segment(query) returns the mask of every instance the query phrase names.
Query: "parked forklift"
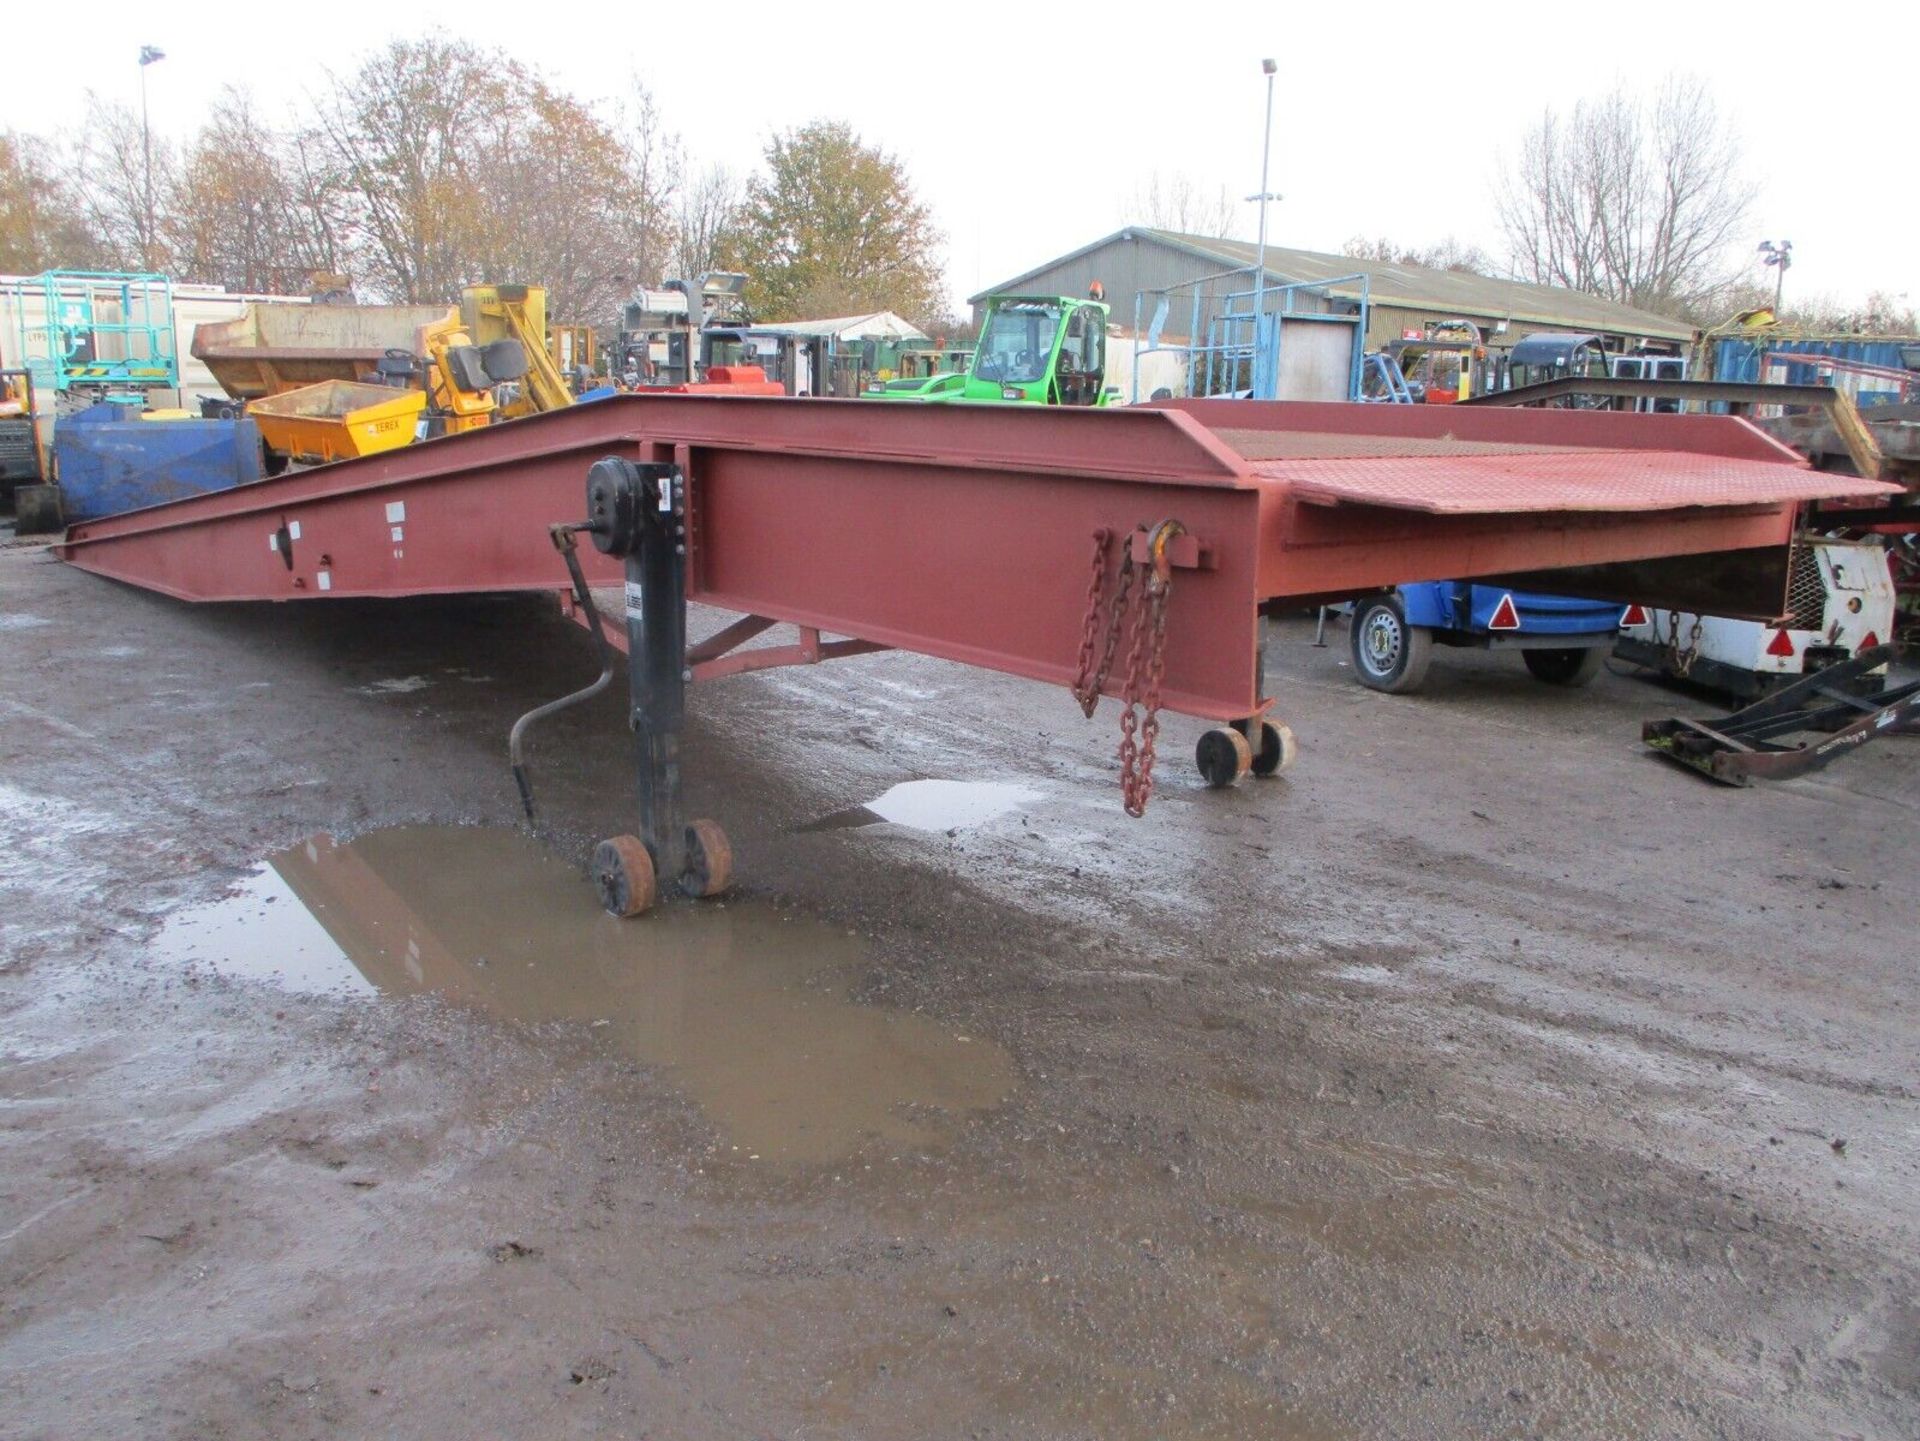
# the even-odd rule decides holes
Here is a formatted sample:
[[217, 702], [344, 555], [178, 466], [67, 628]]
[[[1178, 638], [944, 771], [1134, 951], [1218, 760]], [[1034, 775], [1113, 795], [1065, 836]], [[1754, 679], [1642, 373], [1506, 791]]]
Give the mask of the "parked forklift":
[[1429, 322], [1420, 336], [1406, 336], [1387, 345], [1385, 353], [1396, 365], [1416, 403], [1453, 404], [1501, 387], [1503, 360], [1488, 348], [1479, 326], [1463, 318]]
[[37, 485], [43, 481], [43, 471], [33, 376], [27, 369], [0, 370], [0, 498], [11, 504], [18, 488], [24, 485]]
[[623, 308], [620, 330], [610, 349], [610, 375], [622, 390], [680, 387], [705, 380], [702, 335], [709, 330], [735, 328], [744, 323], [740, 296], [749, 278], [743, 273], [712, 271], [695, 280], [669, 279], [659, 289], [637, 289]]

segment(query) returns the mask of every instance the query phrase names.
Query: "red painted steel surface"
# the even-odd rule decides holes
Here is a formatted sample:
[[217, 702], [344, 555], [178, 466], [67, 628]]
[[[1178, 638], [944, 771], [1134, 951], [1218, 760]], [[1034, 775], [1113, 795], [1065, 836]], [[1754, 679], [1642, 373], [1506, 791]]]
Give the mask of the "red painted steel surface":
[[1728, 416], [1671, 415], [1589, 410], [1484, 407], [1437, 408], [1397, 405], [1359, 405], [1331, 402], [1255, 402], [1207, 399], [1155, 402], [1152, 407], [1179, 411], [1218, 431], [1299, 431], [1365, 437], [1383, 446], [1379, 453], [1391, 455], [1393, 440], [1422, 439], [1610, 450], [1649, 450], [1804, 464], [1802, 456], [1742, 419]]
[[1439, 466], [1429, 457], [1263, 461], [1253, 465], [1257, 476], [1286, 482], [1303, 500], [1377, 505], [1440, 514], [1673, 511], [1697, 507], [1737, 507], [1859, 495], [1858, 479], [1812, 472], [1779, 463], [1664, 452], [1540, 449], [1458, 456]]
[[[1215, 543], [1209, 568], [1176, 573], [1164, 693], [1168, 707], [1222, 719], [1256, 710], [1252, 665], [1259, 493], [1224, 446], [1185, 418], [1143, 411], [1123, 416], [1011, 407], [902, 407], [873, 402], [637, 395], [617, 398], [74, 528], [61, 552], [79, 566], [186, 599], [282, 599], [561, 588], [566, 576], [546, 528], [582, 516], [586, 467], [603, 454], [681, 461], [689, 472], [690, 600], [1063, 684], [1072, 678], [1084, 615], [1087, 555], [1097, 526], [1124, 531], [1174, 516]], [[618, 584], [620, 568], [584, 546], [580, 555], [592, 584]], [[290, 567], [271, 538], [297, 523]]]
[[[585, 469], [603, 455], [679, 462], [687, 473], [692, 601], [1062, 684], [1072, 681], [1084, 619], [1092, 533], [1181, 520], [1196, 544], [1177, 560], [1168, 618], [1164, 695], [1168, 708], [1220, 719], [1252, 713], [1257, 603], [1264, 598], [1348, 593], [1408, 580], [1482, 575], [1784, 544], [1799, 499], [1833, 493], [1832, 481], [1795, 464], [1791, 453], [1737, 420], [1591, 413], [1205, 402], [1099, 411], [987, 406], [918, 407], [876, 402], [640, 395], [607, 400], [74, 528], [60, 552], [79, 566], [188, 600], [279, 599], [564, 588], [565, 573], [546, 528], [581, 517]], [[1768, 498], [1730, 508], [1724, 485], [1709, 505], [1694, 478], [1737, 471]], [[1619, 502], [1596, 511], [1592, 485], [1612, 467], [1632, 481]], [[619, 568], [583, 546], [589, 581], [617, 585]], [[1313, 457], [1313, 435], [1342, 437], [1335, 460]], [[1290, 458], [1250, 462], [1244, 454], [1278, 450]], [[1453, 454], [1450, 436], [1479, 453]]]

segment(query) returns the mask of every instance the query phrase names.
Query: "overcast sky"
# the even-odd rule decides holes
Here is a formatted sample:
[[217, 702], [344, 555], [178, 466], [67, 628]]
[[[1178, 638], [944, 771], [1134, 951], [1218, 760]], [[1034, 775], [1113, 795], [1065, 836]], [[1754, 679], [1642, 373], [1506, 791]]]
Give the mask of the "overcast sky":
[[[0, 127], [68, 135], [84, 120], [86, 90], [138, 105], [140, 43], [166, 50], [147, 78], [154, 132], [184, 139], [222, 85], [248, 83], [270, 113], [320, 85], [319, 70], [350, 71], [370, 47], [442, 28], [484, 45], [500, 44], [583, 96], [611, 95], [642, 79], [695, 160], [751, 169], [772, 132], [819, 117], [842, 119], [900, 156], [945, 233], [946, 268], [956, 301], [1137, 219], [1128, 203], [1155, 171], [1244, 197], [1259, 190], [1264, 55], [1278, 59], [1271, 188], [1285, 196], [1269, 213], [1272, 243], [1332, 251], [1356, 233], [1421, 246], [1451, 233], [1503, 257], [1491, 194], [1518, 135], [1548, 106], [1677, 71], [1699, 77], [1741, 138], [1754, 201], [1744, 261], [1762, 238], [1795, 242], [1788, 291], [1857, 301], [1876, 288], [1920, 304], [1920, 195], [1910, 175], [1920, 7], [1906, 0], [1834, 11], [1808, 5], [1684, 0], [1606, 5], [1375, 3], [1347, 8], [1261, 4], [1079, 6], [886, 4], [555, 7], [410, 0], [344, 9], [289, 4], [213, 10], [95, 3], [82, 36], [58, 6], [40, 5], [10, 17]], [[1257, 207], [1244, 203], [1238, 234], [1254, 237]], [[1123, 316], [1132, 297], [1109, 296]]]

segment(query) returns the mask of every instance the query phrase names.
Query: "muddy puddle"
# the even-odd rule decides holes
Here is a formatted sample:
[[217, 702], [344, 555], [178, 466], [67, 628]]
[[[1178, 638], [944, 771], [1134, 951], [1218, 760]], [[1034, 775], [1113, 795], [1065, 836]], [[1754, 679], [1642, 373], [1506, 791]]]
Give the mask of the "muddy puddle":
[[1000, 1104], [1018, 1084], [1013, 1060], [1003, 1049], [920, 1015], [857, 1004], [849, 995], [869, 961], [860, 942], [843, 931], [748, 900], [674, 904], [631, 922], [607, 916], [581, 873], [520, 832], [466, 827], [404, 827], [373, 832], [345, 844], [323, 835], [278, 854], [219, 902], [180, 912], [163, 927], [150, 952], [160, 962], [271, 982], [296, 991], [376, 996], [427, 993], [518, 1023], [578, 1023], [625, 1057], [660, 1070], [706, 1114], [731, 1156], [771, 1164], [825, 1163], [868, 1149], [925, 1150], [949, 1140], [961, 1119]]
[[926, 779], [897, 783], [871, 802], [836, 812], [799, 828], [803, 832], [837, 830], [889, 823], [920, 831], [949, 833], [985, 824], [1040, 798], [1040, 792], [1013, 784], [939, 779]]

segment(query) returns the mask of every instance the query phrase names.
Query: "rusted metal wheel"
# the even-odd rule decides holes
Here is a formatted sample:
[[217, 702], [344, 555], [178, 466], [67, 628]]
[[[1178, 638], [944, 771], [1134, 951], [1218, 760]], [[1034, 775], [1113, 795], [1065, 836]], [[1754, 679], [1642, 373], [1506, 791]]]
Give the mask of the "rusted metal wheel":
[[681, 882], [682, 888], [689, 896], [710, 897], [724, 892], [731, 880], [732, 853], [729, 841], [718, 823], [709, 819], [698, 819], [688, 825], [686, 838], [687, 868]]
[[657, 894], [655, 871], [650, 853], [639, 839], [631, 835], [622, 835], [602, 841], [594, 851], [593, 870], [604, 908], [614, 916], [629, 917], [643, 913], [653, 905]]
[[1218, 727], [1203, 733], [1196, 747], [1196, 764], [1209, 787], [1220, 788], [1231, 786], [1250, 771], [1254, 759], [1252, 750], [1245, 736], [1230, 727]]
[[1272, 776], [1292, 765], [1297, 758], [1298, 745], [1296, 737], [1287, 725], [1261, 721], [1261, 747], [1253, 759], [1251, 768], [1254, 775], [1263, 777]]

